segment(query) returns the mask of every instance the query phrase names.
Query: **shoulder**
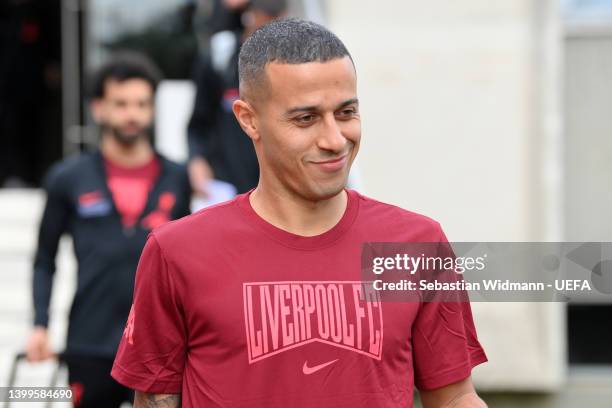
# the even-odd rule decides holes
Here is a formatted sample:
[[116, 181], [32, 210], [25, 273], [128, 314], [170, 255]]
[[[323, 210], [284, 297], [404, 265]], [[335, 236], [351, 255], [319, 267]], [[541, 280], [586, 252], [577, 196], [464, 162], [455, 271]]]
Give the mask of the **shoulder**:
[[359, 193], [355, 192], [358, 198], [359, 206], [360, 219], [367, 224], [370, 224], [376, 228], [400, 234], [410, 233], [420, 240], [436, 240], [445, 239], [442, 229], [439, 222], [425, 215], [405, 209], [395, 205], [382, 202]]
[[380, 201], [364, 195], [358, 192], [355, 192], [359, 200], [360, 210], [366, 212], [368, 216], [376, 215], [379, 217], [390, 217], [397, 221], [401, 220], [419, 223], [438, 228], [439, 224], [436, 220], [422, 214], [408, 210], [392, 204], [386, 203]]
[[49, 174], [62, 175], [69, 175], [77, 172], [81, 170], [85, 167], [91, 166], [94, 162], [95, 158], [95, 153], [89, 152], [83, 152], [85, 153], [75, 154], [70, 156], [52, 165], [49, 171]]
[[186, 165], [173, 161], [158, 153], [157, 152], [157, 157], [165, 172], [177, 176], [182, 177], [187, 175], [187, 170]]
[[46, 173], [43, 184], [46, 189], [55, 189], [62, 185], [71, 183], [71, 180], [83, 174], [83, 171], [94, 163], [93, 153], [83, 153], [70, 156], [67, 158], [53, 164]]
[[173, 221], [167, 223], [155, 229], [152, 234], [162, 248], [186, 248], [195, 244], [201, 247], [205, 246], [208, 247], [218, 242], [221, 238], [234, 230], [233, 226], [240, 224], [242, 219], [238, 211], [235, 199], [205, 208], [194, 213]]
[[178, 163], [166, 158], [160, 154], [156, 154], [161, 165], [162, 171], [169, 177], [173, 180], [176, 186], [180, 186], [183, 188], [187, 188], [189, 184], [187, 168], [185, 164]]

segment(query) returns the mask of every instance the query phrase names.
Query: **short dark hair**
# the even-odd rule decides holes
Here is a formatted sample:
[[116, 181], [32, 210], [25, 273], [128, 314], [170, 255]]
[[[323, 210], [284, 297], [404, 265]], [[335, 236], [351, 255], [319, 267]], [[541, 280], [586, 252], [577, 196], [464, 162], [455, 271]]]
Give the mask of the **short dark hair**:
[[256, 30], [242, 45], [239, 55], [239, 76], [241, 93], [251, 85], [264, 81], [265, 66], [269, 63], [276, 62], [290, 64], [299, 64], [313, 62], [325, 62], [347, 56], [352, 59], [346, 47], [336, 35], [321, 25], [313, 22], [293, 18], [273, 21]]
[[123, 51], [112, 55], [109, 60], [97, 69], [92, 75], [91, 88], [91, 96], [94, 98], [103, 98], [106, 84], [108, 80], [115, 80], [121, 82], [131, 79], [141, 79], [147, 81], [151, 86], [154, 93], [162, 77], [160, 69], [147, 57], [140, 53], [128, 51]]

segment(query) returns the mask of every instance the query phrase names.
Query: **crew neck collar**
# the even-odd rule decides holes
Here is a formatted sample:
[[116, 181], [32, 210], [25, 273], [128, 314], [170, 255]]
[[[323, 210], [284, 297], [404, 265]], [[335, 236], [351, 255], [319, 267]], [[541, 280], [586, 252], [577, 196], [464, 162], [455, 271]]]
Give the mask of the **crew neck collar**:
[[126, 171], [136, 171], [146, 169], [149, 167], [154, 166], [157, 161], [157, 158], [155, 154], [151, 155], [151, 157], [145, 162], [141, 164], [134, 166], [127, 166], [123, 164], [117, 162], [101, 153], [104, 163], [108, 166], [110, 166], [115, 169]]
[[302, 236], [286, 231], [271, 224], [258, 215], [252, 207], [249, 198], [253, 190], [238, 196], [236, 200], [242, 214], [246, 217], [247, 221], [262, 231], [270, 238], [286, 246], [297, 249], [309, 250], [318, 249], [331, 245], [339, 239], [346, 233], [353, 223], [358, 213], [359, 202], [357, 194], [354, 190], [345, 189], [347, 196], [347, 205], [343, 215], [339, 221], [332, 228], [321, 234], [313, 236]]

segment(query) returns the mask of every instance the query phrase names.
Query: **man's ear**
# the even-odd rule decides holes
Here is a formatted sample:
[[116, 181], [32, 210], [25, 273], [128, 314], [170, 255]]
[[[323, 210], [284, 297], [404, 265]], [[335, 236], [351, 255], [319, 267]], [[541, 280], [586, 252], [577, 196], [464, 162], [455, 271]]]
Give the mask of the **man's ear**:
[[233, 102], [232, 109], [234, 114], [238, 122], [245, 133], [254, 141], [259, 140], [260, 136], [258, 124], [257, 116], [252, 106], [247, 102], [241, 99], [239, 99]]
[[102, 100], [98, 98], [96, 98], [90, 101], [90, 108], [92, 115], [93, 118], [96, 123], [100, 123], [102, 122], [103, 114], [103, 107]]

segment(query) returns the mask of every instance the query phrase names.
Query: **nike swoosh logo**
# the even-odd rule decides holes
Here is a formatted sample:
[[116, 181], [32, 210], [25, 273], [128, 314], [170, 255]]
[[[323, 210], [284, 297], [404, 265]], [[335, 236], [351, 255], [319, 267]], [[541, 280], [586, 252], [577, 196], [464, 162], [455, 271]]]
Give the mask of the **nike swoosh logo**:
[[303, 372], [305, 375], [309, 375], [314, 373], [338, 361], [338, 359], [334, 359], [336, 360], [329, 361], [325, 363], [317, 365], [312, 367], [308, 367], [307, 363], [309, 362], [305, 361], [303, 366], [302, 368]]

